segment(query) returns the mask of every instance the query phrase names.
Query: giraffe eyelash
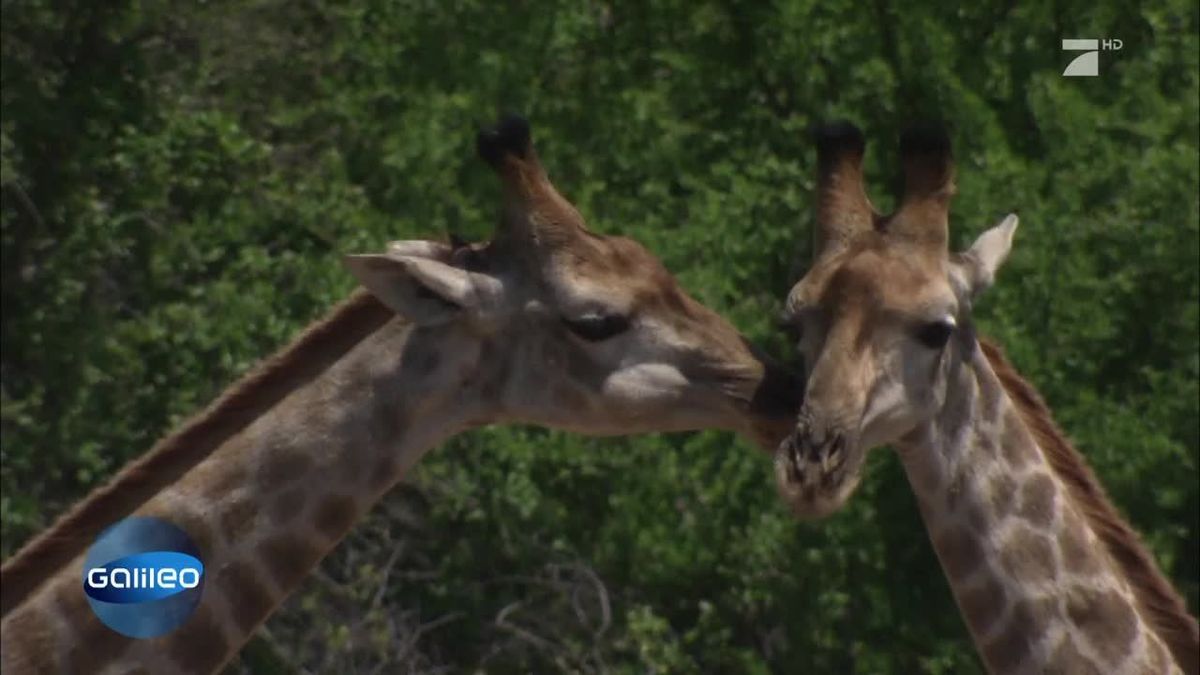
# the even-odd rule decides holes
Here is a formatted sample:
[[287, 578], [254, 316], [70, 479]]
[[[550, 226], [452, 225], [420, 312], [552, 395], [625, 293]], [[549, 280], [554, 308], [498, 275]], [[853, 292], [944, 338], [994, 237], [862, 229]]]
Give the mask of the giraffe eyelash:
[[630, 326], [630, 319], [624, 315], [612, 314], [607, 315], [599, 314], [590, 314], [574, 319], [568, 319], [564, 317], [562, 321], [569, 330], [579, 337], [590, 342], [598, 342], [608, 339], [628, 330]]

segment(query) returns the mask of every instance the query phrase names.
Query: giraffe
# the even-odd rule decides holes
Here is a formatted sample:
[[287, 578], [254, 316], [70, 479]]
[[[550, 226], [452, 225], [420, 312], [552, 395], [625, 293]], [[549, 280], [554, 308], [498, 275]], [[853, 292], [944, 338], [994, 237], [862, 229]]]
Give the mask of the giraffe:
[[[787, 434], [801, 388], [792, 375], [752, 348], [729, 323], [687, 295], [654, 256], [630, 239], [590, 233], [578, 211], [552, 186], [535, 152], [527, 121], [510, 115], [477, 136], [477, 153], [498, 172], [504, 187], [503, 217], [492, 240], [486, 243], [392, 242], [385, 253], [347, 256], [345, 264], [364, 288], [205, 412], [133, 465], [7, 562], [3, 569], [2, 663], [5, 674], [54, 672], [155, 673], [209, 673], [220, 668], [369, 508], [432, 447], [456, 433], [490, 423], [529, 423], [599, 436], [722, 427], [746, 434], [768, 450]], [[98, 531], [129, 514], [164, 518], [187, 531], [202, 552], [206, 581], [197, 611], [178, 630], [157, 639], [135, 640], [111, 631], [92, 614], [81, 586], [82, 554]]]
[[783, 318], [796, 332], [809, 378], [794, 430], [776, 451], [775, 466], [780, 493], [801, 516], [820, 517], [841, 507], [857, 487], [867, 450], [885, 444], [895, 447], [918, 502], [923, 522], [975, 645], [989, 671], [996, 673], [1197, 673], [1200, 654], [1197, 625], [1134, 532], [1117, 513], [1088, 466], [1055, 425], [1044, 403], [994, 346], [976, 337], [970, 310], [1009, 253], [1018, 221], [1013, 214], [982, 234], [965, 253], [947, 254], [948, 212], [954, 189], [954, 167], [947, 133], [935, 124], [911, 129], [900, 139], [905, 188], [895, 211], [884, 217], [871, 206], [861, 177], [865, 138], [853, 125], [838, 122], [817, 132], [818, 178], [816, 243], [813, 264], [788, 295]]

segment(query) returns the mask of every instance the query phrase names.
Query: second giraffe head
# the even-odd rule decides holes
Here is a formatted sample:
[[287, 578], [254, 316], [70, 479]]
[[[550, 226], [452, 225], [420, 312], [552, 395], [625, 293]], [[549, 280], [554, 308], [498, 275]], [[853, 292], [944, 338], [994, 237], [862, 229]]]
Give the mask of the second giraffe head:
[[902, 136], [900, 152], [904, 174], [904, 190], [894, 214], [880, 215], [867, 198], [862, 176], [863, 135], [848, 123], [838, 123], [818, 131], [818, 185], [815, 253], [811, 268], [789, 293], [784, 312], [785, 323], [795, 330], [809, 376], [795, 428], [776, 453], [776, 473], [783, 495], [800, 515], [823, 516], [841, 507], [858, 485], [867, 449], [900, 441], [932, 421], [945, 404], [945, 385], [949, 371], [969, 359], [977, 345], [971, 322], [971, 301], [988, 286], [1009, 251], [1018, 220], [1014, 214], [1006, 217], [961, 254], [948, 254], [948, 210], [955, 186], [949, 139], [940, 127], [913, 128]]

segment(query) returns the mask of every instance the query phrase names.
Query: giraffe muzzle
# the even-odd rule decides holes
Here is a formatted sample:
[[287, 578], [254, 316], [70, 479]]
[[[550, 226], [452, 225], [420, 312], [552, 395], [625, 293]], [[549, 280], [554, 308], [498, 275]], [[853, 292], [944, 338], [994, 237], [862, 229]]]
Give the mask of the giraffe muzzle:
[[846, 467], [847, 449], [846, 437], [839, 433], [806, 435], [798, 431], [785, 439], [781, 445], [780, 450], [785, 456], [791, 476], [797, 482], [803, 485], [817, 487], [834, 487], [838, 473]]
[[800, 516], [819, 517], [829, 514], [842, 505], [857, 483], [863, 455], [852, 435], [836, 428], [815, 423], [810, 416], [802, 412], [795, 429], [780, 445], [775, 454], [776, 477], [782, 494]]

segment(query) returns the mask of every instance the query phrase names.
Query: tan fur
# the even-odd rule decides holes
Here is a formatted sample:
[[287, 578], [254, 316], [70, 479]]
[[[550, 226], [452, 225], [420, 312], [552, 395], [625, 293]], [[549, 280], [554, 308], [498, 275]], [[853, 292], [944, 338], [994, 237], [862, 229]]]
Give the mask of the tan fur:
[[[505, 217], [493, 242], [448, 246], [425, 241], [392, 243], [387, 253], [348, 257], [348, 265], [374, 296], [360, 292], [147, 455], [136, 461], [8, 563], [3, 570], [5, 612], [0, 639], [0, 662], [5, 672], [211, 672], [219, 668], [386, 491], [406, 474], [429, 448], [466, 429], [487, 423], [522, 422], [600, 435], [718, 427], [737, 430], [770, 448], [786, 433], [800, 388], [793, 377], [750, 347], [732, 326], [685, 294], [654, 256], [631, 240], [589, 233], [575, 210], [548, 182], [531, 146], [515, 148], [521, 127], [511, 124], [481, 141], [481, 152], [505, 181]], [[173, 632], [155, 639], [131, 640], [103, 626], [87, 604], [81, 583], [84, 551], [98, 531], [129, 514], [169, 519], [194, 538], [209, 576], [194, 616]], [[584, 316], [620, 319], [601, 335]]]
[[52, 572], [90, 546], [100, 531], [126, 516], [149, 497], [170, 484], [296, 388], [308, 382], [393, 315], [368, 293], [360, 289], [323, 319], [306, 328], [296, 340], [237, 381], [213, 403], [162, 440], [61, 516], [53, 525], [26, 544], [0, 567], [0, 586], [3, 590], [0, 616], [4, 616], [28, 596]]
[[1170, 649], [1175, 660], [1187, 674], [1200, 673], [1200, 630], [1196, 619], [1188, 614], [1185, 602], [1160, 571], [1139, 537], [1118, 513], [1091, 469], [1057, 426], [1037, 391], [1016, 372], [997, 345], [982, 339], [980, 345], [1008, 394], [1016, 404], [1055, 473], [1069, 488], [1074, 501], [1136, 592], [1142, 612]]
[[[800, 344], [810, 375], [794, 433], [777, 451], [776, 466], [781, 492], [801, 515], [824, 515], [840, 507], [855, 490], [867, 450], [890, 443], [899, 453], [934, 548], [976, 645], [989, 670], [996, 673], [1067, 672], [1196, 673], [1199, 648], [1196, 623], [1130, 527], [1120, 518], [1088, 467], [1055, 426], [1039, 396], [1016, 373], [992, 344], [978, 344], [970, 315], [974, 299], [990, 285], [1011, 248], [1017, 220], [1012, 214], [979, 237], [969, 250], [951, 257], [946, 250], [949, 202], [954, 190], [954, 169], [946, 136], [927, 130], [908, 133], [901, 144], [906, 189], [896, 212], [858, 230], [852, 239], [819, 249], [812, 268], [788, 295], [787, 314], [805, 333]], [[839, 203], [818, 204], [818, 227], [828, 228], [838, 220]], [[842, 181], [861, 180], [861, 173], [841, 176]], [[827, 144], [818, 149], [828, 155], [838, 149]]]

